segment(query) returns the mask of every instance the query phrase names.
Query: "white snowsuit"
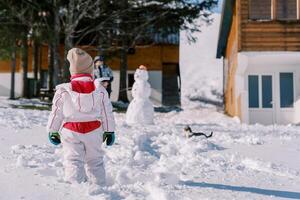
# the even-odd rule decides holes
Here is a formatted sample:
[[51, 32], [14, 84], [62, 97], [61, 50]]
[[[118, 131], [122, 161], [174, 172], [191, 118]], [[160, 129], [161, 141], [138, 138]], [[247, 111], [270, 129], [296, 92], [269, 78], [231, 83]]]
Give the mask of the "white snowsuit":
[[[114, 117], [112, 111], [112, 106], [105, 88], [95, 81], [94, 83], [95, 87], [94, 91], [87, 93], [81, 93], [73, 91], [71, 83], [67, 83], [56, 86], [56, 92], [53, 101], [52, 111], [49, 117], [47, 128], [47, 132], [60, 132], [64, 156], [65, 180], [72, 183], [75, 182], [79, 183], [85, 181], [88, 177], [89, 182], [93, 184], [101, 185], [105, 184], [105, 170], [103, 164], [103, 159], [102, 140], [103, 132], [114, 132], [115, 126]], [[90, 132], [90, 127], [83, 123], [88, 123], [97, 124], [99, 120], [101, 122], [101, 126], [93, 129]], [[81, 77], [73, 79], [76, 81], [92, 81], [91, 77]], [[73, 129], [63, 127], [69, 122], [71, 122]], [[85, 125], [83, 129], [77, 129], [82, 123]], [[86, 170], [83, 168], [86, 163]]]

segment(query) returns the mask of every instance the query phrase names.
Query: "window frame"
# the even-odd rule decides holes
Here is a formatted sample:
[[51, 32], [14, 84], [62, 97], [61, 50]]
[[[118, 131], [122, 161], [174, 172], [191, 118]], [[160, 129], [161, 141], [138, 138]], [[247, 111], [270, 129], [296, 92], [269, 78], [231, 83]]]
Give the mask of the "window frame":
[[[247, 106], [250, 111], [268, 111], [276, 109], [276, 104], [273, 102], [276, 101], [276, 86], [275, 74], [273, 73], [261, 73], [255, 72], [253, 73], [247, 73], [246, 78], [247, 76], [247, 82], [246, 86], [248, 90], [248, 104]], [[249, 84], [249, 76], [257, 76], [258, 78], [258, 107], [250, 107], [250, 101]], [[271, 97], [272, 101], [270, 102], [272, 106], [270, 107], [264, 107], [263, 102], [263, 80], [263, 76], [271, 76], [271, 87], [272, 93]]]
[[[273, 92], [273, 86], [274, 88], [273, 79], [274, 78], [273, 75], [269, 74], [271, 75], [266, 75], [262, 74], [261, 77], [261, 87], [260, 85], [261, 89], [261, 108], [266, 109], [273, 109], [273, 101], [274, 103], [273, 95], [274, 97]], [[268, 83], [266, 82], [264, 82], [264, 78], [270, 78], [269, 83], [270, 83], [269, 87], [270, 85], [270, 91], [271, 97], [270, 95], [271, 101], [265, 105], [266, 102], [264, 100], [266, 99], [264, 98], [269, 96], [268, 95], [266, 96], [266, 92], [268, 91], [264, 91], [265, 87], [264, 83]]]
[[[247, 77], [248, 81], [247, 79], [248, 85], [248, 109], [260, 109], [261, 107], [261, 97], [260, 92], [261, 94], [260, 81], [260, 75], [256, 74], [249, 74], [247, 75], [248, 79]], [[257, 78], [257, 91], [255, 92], [257, 96], [257, 106], [253, 107], [255, 106], [249, 105], [251, 104], [250, 97], [251, 99], [250, 90], [250, 80], [251, 76], [253, 78]]]
[[296, 0], [297, 5], [296, 8], [296, 13], [297, 11], [296, 18], [294, 19], [278, 19], [277, 16], [277, 11], [276, 7], [277, 3], [277, 0], [271, 0], [271, 14], [270, 19], [252, 19], [250, 18], [251, 6], [250, 8], [251, 2], [253, 0], [249, 0], [248, 7], [248, 20], [251, 21], [288, 21], [299, 21], [300, 19], [300, 0]]
[[[279, 94], [278, 98], [279, 102], [279, 109], [284, 110], [293, 110], [295, 108], [296, 92], [296, 80], [297, 76], [296, 78], [296, 73], [292, 71], [286, 71], [288, 72], [282, 71], [278, 73], [278, 74]], [[281, 100], [281, 82], [280, 75], [282, 74], [292, 74], [292, 78], [293, 78], [292, 82], [293, 86], [292, 90], [293, 94], [292, 99], [293, 97], [293, 102], [291, 107], [282, 107], [281, 104], [282, 103]]]
[[[270, 17], [269, 19], [264, 19], [260, 18], [259, 20], [259, 18], [255, 19], [254, 18], [250, 18], [252, 8], [251, 10], [251, 1], [254, 1], [252, 0], [247, 0], [249, 1], [248, 4], [248, 20], [253, 21], [271, 21], [272, 19], [272, 8], [271, 10]], [[273, 7], [272, 6], [273, 0], [268, 0], [271, 1], [271, 8]]]

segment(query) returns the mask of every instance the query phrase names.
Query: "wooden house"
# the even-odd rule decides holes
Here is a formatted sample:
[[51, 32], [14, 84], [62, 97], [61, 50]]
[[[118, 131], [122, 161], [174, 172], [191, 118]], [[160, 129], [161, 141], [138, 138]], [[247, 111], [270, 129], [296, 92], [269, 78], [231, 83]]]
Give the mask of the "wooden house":
[[[127, 72], [128, 88], [131, 88], [134, 82], [133, 75], [136, 69], [142, 64], [148, 67], [149, 75], [149, 79], [152, 89], [151, 99], [157, 104], [170, 105], [179, 105], [180, 103], [179, 54], [179, 34], [169, 35], [168, 38], [157, 36], [154, 39], [154, 43], [150, 45], [138, 45], [132, 52], [128, 53], [128, 70]], [[107, 56], [105, 61], [112, 69], [115, 77], [112, 86], [111, 100], [116, 101], [117, 100], [119, 91], [119, 73], [120, 61], [118, 57], [119, 53], [112, 56]], [[9, 96], [10, 84], [10, 61], [0, 61], [0, 96]], [[48, 55], [48, 50], [47, 46], [41, 46], [39, 53], [40, 70], [44, 73], [40, 73], [40, 75], [43, 83], [41, 85], [45, 87], [47, 83]], [[20, 62], [20, 58], [17, 56], [16, 90], [16, 94], [18, 97], [21, 93], [22, 83]], [[99, 55], [99, 51], [95, 47], [91, 48], [91, 46], [80, 47], [84, 49], [93, 57]], [[32, 66], [32, 49], [29, 47], [29, 57], [28, 61], [29, 69], [29, 77], [33, 77]], [[63, 58], [63, 45], [60, 48], [61, 61]], [[131, 100], [131, 94], [129, 90], [128, 95]]]
[[224, 0], [217, 52], [217, 58], [223, 57], [224, 61], [224, 80], [225, 110], [228, 115], [233, 116], [237, 116], [245, 123], [279, 124], [300, 123], [300, 0]]

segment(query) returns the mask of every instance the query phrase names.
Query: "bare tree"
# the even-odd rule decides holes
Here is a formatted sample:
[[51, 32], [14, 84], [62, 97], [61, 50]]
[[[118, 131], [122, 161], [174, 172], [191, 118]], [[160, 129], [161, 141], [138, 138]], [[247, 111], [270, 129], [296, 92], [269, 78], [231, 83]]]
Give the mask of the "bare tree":
[[[69, 80], [69, 74], [68, 63], [66, 60], [66, 55], [69, 49], [78, 44], [93, 45], [99, 45], [104, 51], [113, 50], [120, 56], [120, 87], [119, 100], [128, 101], [127, 96], [127, 53], [128, 49], [133, 48], [138, 44], [145, 44], [149, 45], [153, 44], [153, 35], [158, 34], [165, 36], [172, 34], [178, 34], [180, 29], [189, 30], [189, 40], [194, 41], [192, 33], [199, 30], [201, 28], [194, 25], [193, 20], [199, 17], [206, 22], [210, 22], [210, 9], [218, 0], [188, 1], [190, 0], [141, 0], [139, 1], [129, 0], [47, 0], [38, 2], [25, 0], [2, 0], [0, 6], [4, 6], [13, 21], [21, 24], [24, 28], [25, 34], [21, 33], [20, 37], [25, 41], [24, 34], [31, 40], [37, 41], [35, 44], [42, 42], [48, 43], [49, 49], [50, 66], [49, 89], [59, 82]], [[59, 47], [62, 35], [64, 42], [64, 66], [61, 67], [59, 52]], [[27, 73], [25, 56], [23, 56], [23, 72]], [[23, 54], [26, 55], [26, 45], [24, 42]], [[26, 77], [24, 73], [24, 85], [28, 85], [25, 82]], [[59, 75], [63, 77], [56, 77]]]
[[69, 0], [67, 4], [65, 5], [61, 5], [60, 9], [60, 13], [62, 21], [62, 27], [64, 35], [64, 61], [63, 76], [63, 80], [65, 81], [69, 80], [69, 67], [68, 63], [66, 59], [67, 52], [74, 46], [74, 38], [78, 34], [79, 34], [84, 30], [78, 30], [78, 26], [80, 22], [81, 22], [85, 19], [89, 19], [92, 20], [98, 16], [99, 14], [99, 5], [101, 1], [102, 0]]
[[84, 33], [79, 36], [79, 41], [89, 38], [91, 42], [97, 41], [102, 50], [109, 40], [108, 49], [114, 49], [115, 51], [119, 51], [120, 61], [120, 81], [119, 96], [118, 100], [125, 102], [128, 102], [127, 95], [127, 53], [130, 48], [134, 48], [138, 44], [151, 45], [155, 42], [154, 37], [158, 35], [164, 37], [174, 34], [179, 34], [179, 30], [187, 30], [188, 39], [193, 42], [195, 39], [192, 34], [201, 28], [194, 23], [194, 20], [199, 18], [205, 22], [210, 23], [212, 19], [209, 17], [211, 13], [210, 9], [215, 5], [217, 5], [217, 0], [192, 1], [184, 0], [143, 0], [139, 1], [127, 0], [121, 0], [117, 1], [101, 1], [106, 3], [101, 6], [101, 14], [95, 19], [93, 23], [89, 23], [90, 27], [86, 26]]

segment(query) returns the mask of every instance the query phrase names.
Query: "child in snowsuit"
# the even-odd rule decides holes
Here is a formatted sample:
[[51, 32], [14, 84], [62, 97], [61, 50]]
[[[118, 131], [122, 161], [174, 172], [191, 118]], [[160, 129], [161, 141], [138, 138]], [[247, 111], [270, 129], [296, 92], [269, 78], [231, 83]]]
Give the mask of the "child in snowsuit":
[[[103, 164], [103, 157], [102, 142], [106, 141], [107, 146], [114, 144], [114, 135], [115, 123], [112, 111], [112, 106], [105, 88], [98, 82], [93, 80], [93, 61], [90, 55], [78, 48], [73, 48], [67, 53], [67, 58], [70, 63], [71, 82], [58, 85], [54, 96], [52, 110], [49, 117], [47, 128], [50, 141], [54, 144], [59, 144], [61, 139], [63, 149], [65, 174], [65, 181], [72, 183], [80, 183], [88, 180], [90, 184], [102, 186], [105, 184], [105, 170]], [[86, 164], [86, 170], [84, 167]]]
[[108, 65], [104, 64], [104, 57], [102, 56], [96, 56], [94, 60], [94, 68], [95, 66], [94, 74], [95, 78], [99, 79], [100, 78], [108, 78], [107, 82], [108, 84], [106, 88], [106, 89], [107, 90], [109, 97], [112, 91], [111, 86], [111, 85], [114, 79], [113, 75], [113, 71], [111, 69]]

